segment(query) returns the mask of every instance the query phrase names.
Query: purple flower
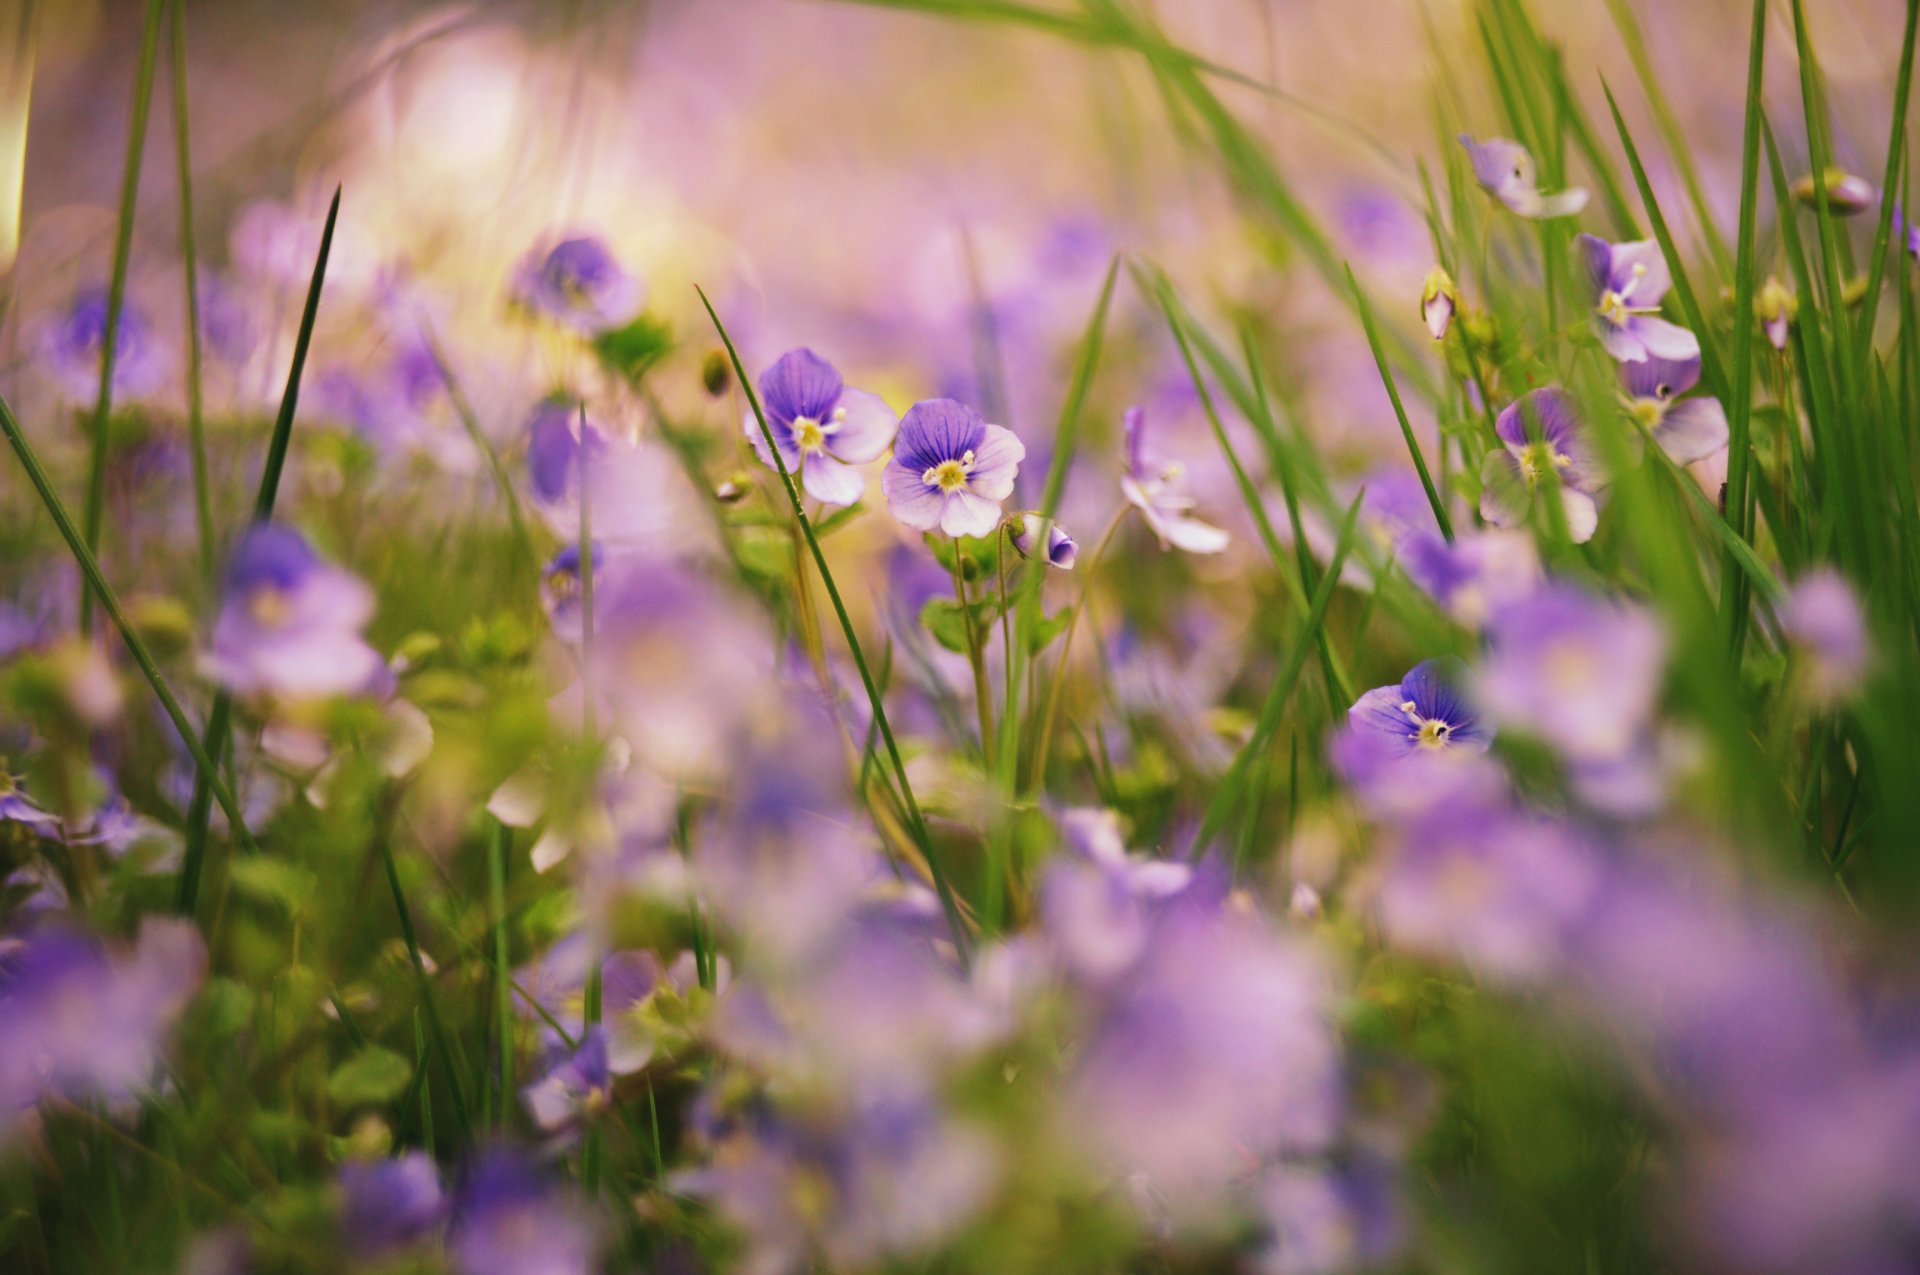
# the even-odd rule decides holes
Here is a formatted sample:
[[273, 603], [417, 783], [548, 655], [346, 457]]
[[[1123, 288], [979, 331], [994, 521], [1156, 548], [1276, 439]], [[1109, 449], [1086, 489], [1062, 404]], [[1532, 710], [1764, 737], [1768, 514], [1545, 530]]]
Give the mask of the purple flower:
[[1805, 575], [1794, 584], [1781, 611], [1782, 626], [1804, 658], [1808, 690], [1817, 702], [1830, 703], [1854, 691], [1864, 679], [1871, 654], [1865, 621], [1855, 595], [1844, 579], [1830, 569], [1820, 568]]
[[1048, 941], [1065, 966], [1091, 983], [1104, 983], [1130, 966], [1147, 944], [1153, 920], [1164, 902], [1181, 894], [1192, 883], [1193, 869], [1186, 863], [1128, 856], [1115, 812], [1102, 809], [1073, 809], [1061, 814], [1061, 832], [1074, 857], [1063, 857], [1049, 866], [1041, 887], [1041, 914]]
[[949, 398], [919, 401], [902, 417], [892, 459], [883, 474], [883, 488], [894, 516], [907, 527], [927, 533], [938, 529], [953, 537], [990, 535], [1000, 519], [1000, 503], [1010, 496], [1025, 447], [1008, 429], [986, 423], [977, 411]]
[[1500, 806], [1469, 802], [1446, 803], [1401, 829], [1383, 869], [1378, 898], [1382, 927], [1392, 943], [1437, 956], [1458, 958], [1482, 973], [1510, 981], [1529, 980], [1561, 970], [1598, 889], [1602, 860], [1570, 825], [1513, 813]]
[[519, 263], [510, 291], [515, 302], [570, 329], [590, 335], [616, 327], [632, 318], [640, 308], [644, 294], [641, 284], [619, 264], [604, 241], [591, 235], [564, 239], [550, 248], [535, 248]]
[[[67, 309], [48, 324], [41, 334], [40, 351], [42, 360], [68, 395], [79, 401], [91, 401], [98, 393], [101, 360], [105, 345], [110, 293], [105, 286], [95, 286], [78, 291]], [[115, 343], [112, 389], [116, 399], [144, 396], [160, 388], [170, 368], [167, 355], [146, 315], [130, 299], [123, 302]]]
[[526, 466], [531, 506], [562, 541], [577, 542], [580, 536], [582, 473], [586, 479], [591, 530], [596, 542], [611, 551], [636, 548], [659, 552], [693, 548], [703, 523], [693, 516], [684, 479], [668, 456], [649, 440], [623, 437], [618, 429], [585, 417], [579, 400], [557, 395], [541, 401], [526, 424]]
[[1066, 1085], [1065, 1108], [1074, 1141], [1134, 1180], [1176, 1219], [1211, 1217], [1221, 1206], [1225, 1187], [1275, 1155], [1323, 1150], [1335, 1134], [1342, 1106], [1339, 1060], [1325, 976], [1310, 951], [1281, 938], [1252, 917], [1194, 903], [1172, 906], [1155, 926], [1144, 952], [1104, 1003]]
[[431, 1156], [417, 1150], [394, 1158], [349, 1161], [338, 1171], [342, 1198], [337, 1219], [340, 1233], [357, 1259], [364, 1261], [378, 1259], [425, 1236], [442, 1222], [447, 1211], [438, 1170]]
[[14, 822], [30, 829], [57, 830], [61, 821], [57, 816], [38, 805], [26, 792], [22, 777], [9, 773], [4, 767], [0, 767], [0, 822]]
[[248, 531], [235, 551], [227, 574], [225, 599], [202, 665], [207, 675], [241, 694], [267, 693], [303, 699], [367, 690], [385, 670], [384, 661], [360, 636], [375, 606], [371, 590], [355, 576], [322, 560], [299, 532], [280, 524], [263, 524]]
[[1415, 666], [1398, 684], [1369, 690], [1350, 708], [1348, 720], [1354, 730], [1372, 738], [1389, 754], [1402, 755], [1419, 750], [1442, 751], [1456, 749], [1484, 752], [1491, 744], [1491, 731], [1484, 727], [1460, 690], [1457, 681], [1440, 661], [1426, 660]]
[[[542, 575], [542, 602], [556, 635], [568, 642], [579, 642], [583, 631], [582, 556], [578, 540], [562, 547], [548, 564]], [[602, 573], [606, 566], [606, 554], [597, 540], [591, 547], [591, 561], [595, 573]]]
[[1596, 326], [1603, 346], [1612, 357], [1621, 362], [1641, 362], [1651, 357], [1677, 361], [1700, 358], [1700, 345], [1694, 333], [1657, 317], [1662, 299], [1671, 286], [1671, 275], [1656, 243], [1648, 240], [1613, 244], [1589, 234], [1581, 234], [1576, 241], [1593, 288]]
[[1453, 279], [1443, 268], [1436, 267], [1426, 276], [1421, 295], [1421, 315], [1434, 341], [1444, 340], [1457, 310], [1457, 293]]
[[1036, 513], [1025, 513], [1017, 516], [1009, 533], [1013, 547], [1023, 558], [1034, 558], [1039, 550], [1043, 529], [1045, 533], [1045, 559], [1050, 566], [1066, 570], [1072, 569], [1077, 558], [1078, 547], [1075, 541], [1057, 524]]
[[538, 1169], [515, 1153], [498, 1149], [482, 1159], [459, 1194], [449, 1243], [459, 1275], [585, 1275], [594, 1268], [599, 1243], [589, 1219], [576, 1203], [542, 1178]]
[[1469, 135], [1463, 134], [1458, 138], [1468, 154], [1478, 184], [1505, 207], [1520, 216], [1539, 219], [1571, 216], [1581, 211], [1589, 200], [1586, 189], [1574, 187], [1550, 196], [1541, 193], [1533, 159], [1525, 147], [1509, 139], [1497, 138], [1477, 143]]
[[1438, 605], [1463, 624], [1478, 630], [1496, 608], [1524, 597], [1537, 586], [1542, 573], [1533, 538], [1517, 531], [1498, 530], [1475, 533], [1466, 531], [1450, 543], [1435, 530], [1406, 535], [1399, 545], [1401, 565], [1413, 582], [1430, 595]]
[[596, 1119], [611, 1103], [611, 1076], [608, 1063], [607, 1034], [603, 1026], [590, 1027], [576, 1050], [558, 1060], [541, 1079], [523, 1088], [520, 1095], [536, 1125], [546, 1134], [567, 1134]]
[[1658, 697], [1664, 668], [1665, 638], [1655, 617], [1640, 608], [1613, 603], [1571, 585], [1555, 584], [1495, 613], [1489, 631], [1491, 646], [1474, 686], [1476, 700], [1495, 721], [1539, 736], [1569, 758], [1594, 761], [1619, 758], [1642, 743]]
[[39, 930], [0, 967], [0, 1140], [24, 1110], [46, 1093], [81, 1102], [96, 1097], [118, 1104], [151, 1085], [166, 1032], [196, 991], [205, 973], [206, 953], [196, 929], [186, 920], [146, 919], [132, 952], [111, 952], [90, 936], [59, 927]]
[[[875, 460], [886, 451], [898, 425], [895, 415], [878, 396], [846, 387], [837, 369], [808, 348], [789, 350], [761, 377], [760, 388], [768, 426], [787, 471], [798, 475], [806, 492], [824, 503], [845, 506], [856, 503], [864, 493], [864, 479], [854, 467]], [[749, 412], [744, 421], [745, 432], [756, 453], [769, 468], [774, 467], [757, 419]]]
[[1688, 465], [1717, 453], [1728, 445], [1729, 427], [1720, 401], [1704, 394], [1681, 401], [1680, 397], [1699, 384], [1702, 361], [1698, 357], [1674, 362], [1657, 356], [1620, 365], [1629, 411], [1636, 422], [1647, 429], [1654, 440], [1676, 464]]
[[1823, 195], [1828, 209], [1837, 216], [1854, 216], [1872, 207], [1877, 200], [1877, 192], [1869, 181], [1835, 166], [1828, 166], [1817, 182], [1815, 174], [1810, 173], [1800, 178], [1793, 184], [1792, 193], [1799, 202], [1810, 208], [1817, 207]]
[[1140, 513], [1164, 547], [1178, 548], [1193, 554], [1214, 554], [1224, 551], [1230, 540], [1227, 532], [1187, 515], [1196, 502], [1186, 494], [1185, 467], [1179, 462], [1162, 459], [1146, 447], [1145, 411], [1137, 406], [1128, 408], [1122, 418], [1127, 450], [1127, 470], [1121, 480], [1122, 494]]
[[1578, 416], [1571, 398], [1561, 389], [1549, 387], [1522, 395], [1499, 414], [1494, 428], [1505, 449], [1488, 453], [1482, 465], [1481, 515], [1496, 526], [1510, 528], [1525, 525], [1539, 484], [1546, 479], [1557, 485], [1569, 535], [1574, 544], [1590, 539], [1597, 525], [1598, 509], [1591, 493], [1604, 485], [1605, 477], [1588, 439], [1586, 423]]

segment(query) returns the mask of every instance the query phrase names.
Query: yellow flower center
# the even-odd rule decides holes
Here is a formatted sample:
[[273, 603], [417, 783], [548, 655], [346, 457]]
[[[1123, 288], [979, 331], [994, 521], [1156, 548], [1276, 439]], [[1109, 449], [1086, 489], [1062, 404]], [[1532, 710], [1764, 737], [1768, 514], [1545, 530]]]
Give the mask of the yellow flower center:
[[923, 482], [944, 492], [951, 492], [967, 488], [969, 476], [975, 466], [975, 453], [969, 449], [957, 460], [946, 460], [923, 471]]
[[836, 408], [831, 417], [824, 421], [808, 416], [797, 416], [792, 423], [792, 433], [795, 445], [801, 452], [811, 454], [825, 454], [827, 437], [837, 431], [846, 414], [844, 408]]
[[1416, 704], [1411, 700], [1401, 702], [1400, 710], [1418, 724], [1416, 746], [1423, 749], [1436, 750], [1447, 747], [1451, 741], [1452, 725], [1438, 718], [1424, 718], [1419, 715]]
[[1571, 455], [1557, 451], [1547, 442], [1537, 442], [1528, 445], [1522, 450], [1518, 458], [1522, 475], [1530, 487], [1539, 481], [1542, 476], [1550, 470], [1563, 470], [1572, 464]]
[[248, 599], [248, 609], [253, 621], [265, 627], [278, 627], [285, 623], [290, 613], [290, 607], [285, 592], [270, 584], [261, 586], [252, 591]]

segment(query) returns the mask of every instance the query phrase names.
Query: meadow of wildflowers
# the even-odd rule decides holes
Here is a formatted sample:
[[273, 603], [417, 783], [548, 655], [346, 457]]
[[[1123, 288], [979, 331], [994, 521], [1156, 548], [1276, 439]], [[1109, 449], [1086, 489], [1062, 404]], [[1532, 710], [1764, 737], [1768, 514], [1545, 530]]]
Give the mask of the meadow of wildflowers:
[[1910, 222], [1909, 107], [1920, 0], [796, 0], [261, 4], [250, 0], [0, 0], [0, 984], [0, 1271], [949, 1273], [1725, 1272], [1734, 1275], [1897, 1275], [1920, 1267], [1920, 227]]

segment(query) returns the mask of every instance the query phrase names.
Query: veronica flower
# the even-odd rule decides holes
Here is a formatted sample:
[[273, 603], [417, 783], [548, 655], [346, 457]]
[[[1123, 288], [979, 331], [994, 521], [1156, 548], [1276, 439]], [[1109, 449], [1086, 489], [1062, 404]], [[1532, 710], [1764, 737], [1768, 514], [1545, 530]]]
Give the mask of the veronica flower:
[[569, 1133], [598, 1117], [612, 1101], [606, 1029], [597, 1024], [589, 1028], [576, 1051], [557, 1060], [541, 1079], [522, 1088], [521, 1096], [534, 1123], [548, 1135]]
[[1474, 686], [1476, 700], [1494, 720], [1536, 734], [1569, 758], [1587, 760], [1617, 758], [1639, 745], [1651, 720], [1664, 670], [1665, 639], [1657, 619], [1641, 608], [1617, 604], [1569, 585], [1550, 585], [1521, 601], [1496, 611], [1490, 626], [1491, 648]]
[[58, 829], [61, 822], [58, 816], [42, 808], [26, 793], [23, 777], [8, 772], [4, 766], [0, 766], [0, 822], [17, 823], [29, 829]]
[[1162, 459], [1147, 449], [1145, 412], [1137, 406], [1128, 408], [1122, 418], [1127, 451], [1127, 470], [1121, 480], [1122, 494], [1138, 511], [1164, 547], [1178, 548], [1193, 554], [1212, 554], [1222, 552], [1230, 542], [1228, 532], [1187, 515], [1196, 502], [1185, 493], [1185, 469], [1181, 463]]
[[1091, 982], [1101, 983], [1122, 972], [1144, 950], [1154, 917], [1164, 902], [1181, 894], [1193, 881], [1193, 867], [1183, 862], [1128, 855], [1115, 812], [1102, 809], [1074, 809], [1061, 814], [1060, 830], [1073, 856], [1063, 856], [1050, 865], [1041, 886], [1041, 914], [1049, 943], [1068, 967]]
[[447, 1209], [437, 1166], [428, 1154], [416, 1150], [396, 1157], [349, 1161], [341, 1166], [338, 1179], [342, 1195], [337, 1226], [350, 1251], [361, 1261], [374, 1261], [425, 1237], [442, 1223]]
[[[542, 602], [556, 636], [567, 642], [579, 642], [583, 632], [584, 609], [581, 548], [577, 540], [562, 547], [544, 569], [541, 590]], [[591, 564], [596, 573], [604, 572], [606, 565], [606, 554], [597, 540], [591, 546]]]
[[1604, 477], [1570, 396], [1555, 387], [1528, 392], [1504, 409], [1495, 420], [1495, 431], [1505, 449], [1488, 453], [1482, 467], [1481, 515], [1496, 526], [1509, 528], [1524, 525], [1539, 484], [1550, 475], [1557, 485], [1569, 535], [1575, 544], [1590, 539], [1597, 525], [1598, 508], [1591, 492], [1604, 484]]
[[385, 670], [385, 662], [360, 636], [375, 607], [372, 591], [357, 577], [322, 560], [300, 533], [281, 524], [264, 524], [251, 529], [236, 548], [227, 573], [225, 599], [202, 667], [211, 678], [242, 694], [266, 693], [301, 699], [368, 690]]
[[1584, 233], [1576, 240], [1593, 289], [1595, 321], [1601, 342], [1611, 356], [1622, 362], [1639, 362], [1651, 357], [1677, 361], [1699, 358], [1701, 348], [1695, 334], [1657, 317], [1662, 300], [1671, 285], [1671, 275], [1657, 244], [1652, 241], [1612, 243]]
[[1451, 276], [1442, 268], [1436, 267], [1426, 276], [1421, 295], [1421, 315], [1434, 341], [1444, 340], [1457, 310], [1457, 292]]
[[1817, 702], [1830, 703], [1854, 691], [1864, 679], [1871, 654], [1865, 620], [1856, 597], [1844, 579], [1830, 569], [1820, 568], [1800, 578], [1792, 587], [1781, 611], [1782, 627], [1805, 658], [1808, 690]]
[[[50, 370], [65, 392], [77, 401], [90, 402], [97, 396], [102, 356], [105, 346], [110, 294], [106, 287], [96, 286], [78, 291], [67, 308], [41, 331], [40, 354], [43, 365]], [[144, 396], [160, 388], [169, 370], [168, 354], [145, 313], [129, 299], [123, 301], [115, 342], [112, 390], [116, 399]]]
[[640, 309], [644, 293], [641, 283], [620, 265], [605, 242], [591, 235], [565, 239], [549, 248], [534, 248], [518, 265], [511, 286], [512, 299], [530, 311], [589, 336], [615, 327], [632, 318]]
[[1022, 513], [1013, 520], [1009, 534], [1012, 545], [1023, 558], [1033, 558], [1038, 554], [1044, 529], [1045, 559], [1050, 566], [1061, 569], [1071, 570], [1077, 558], [1078, 547], [1075, 541], [1056, 523], [1036, 513]]
[[1730, 429], [1721, 403], [1711, 396], [1699, 395], [1681, 400], [1681, 396], [1696, 387], [1701, 377], [1701, 360], [1697, 357], [1678, 362], [1656, 357], [1620, 365], [1629, 413], [1675, 463], [1686, 466], [1727, 448]]
[[[761, 377], [760, 390], [767, 423], [787, 472], [798, 476], [806, 492], [824, 503], [845, 506], [855, 504], [864, 492], [864, 479], [854, 467], [875, 460], [886, 451], [899, 422], [879, 396], [846, 387], [837, 369], [808, 348], [788, 351]], [[743, 429], [756, 453], [770, 469], [774, 466], [757, 418], [748, 413]]]
[[1537, 219], [1565, 217], [1579, 213], [1588, 202], [1588, 191], [1577, 187], [1549, 196], [1540, 192], [1533, 158], [1524, 146], [1500, 137], [1477, 143], [1469, 135], [1463, 134], [1458, 138], [1468, 154], [1478, 184], [1506, 208], [1520, 216]]
[[1539, 583], [1542, 572], [1533, 537], [1517, 531], [1496, 530], [1480, 532], [1464, 531], [1451, 542], [1434, 530], [1403, 536], [1399, 548], [1401, 566], [1413, 582], [1430, 595], [1439, 606], [1464, 625], [1478, 630], [1496, 608], [1525, 596]]
[[582, 479], [586, 484], [588, 514], [595, 543], [609, 552], [639, 548], [656, 553], [691, 551], [699, 546], [706, 526], [691, 506], [685, 480], [664, 450], [647, 438], [631, 439], [584, 415], [579, 401], [562, 395], [546, 398], [536, 407], [526, 425], [526, 464], [530, 503], [540, 518], [562, 541], [577, 543], [580, 537]]
[[459, 1275], [586, 1275], [597, 1268], [598, 1239], [586, 1213], [559, 1188], [545, 1181], [535, 1166], [515, 1153], [502, 1150], [489, 1153], [476, 1167], [457, 1199], [448, 1243]]
[[1454, 749], [1483, 752], [1491, 745], [1491, 731], [1484, 727], [1441, 661], [1427, 660], [1415, 666], [1398, 684], [1369, 690], [1350, 708], [1348, 719], [1353, 729], [1375, 739], [1389, 754], [1404, 754], [1419, 750], [1444, 751]]
[[949, 398], [918, 402], [902, 417], [892, 459], [883, 474], [883, 488], [894, 516], [907, 527], [927, 533], [938, 529], [953, 537], [990, 535], [1000, 519], [1000, 503], [1010, 496], [1025, 447], [1008, 429], [986, 423], [977, 411]]

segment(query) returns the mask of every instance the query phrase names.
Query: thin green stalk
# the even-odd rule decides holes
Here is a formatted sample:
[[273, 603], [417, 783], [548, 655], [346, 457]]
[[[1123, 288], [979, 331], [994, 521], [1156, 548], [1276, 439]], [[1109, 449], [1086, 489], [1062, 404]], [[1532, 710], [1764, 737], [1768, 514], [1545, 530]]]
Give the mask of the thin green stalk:
[[[429, 1037], [445, 1074], [463, 1145], [471, 1145], [472, 1132], [459, 1072], [439, 1015], [431, 981], [421, 954], [409, 907], [398, 875], [390, 836], [380, 836], [379, 844], [384, 867], [401, 927], [403, 938], [416, 979]], [[423, 1112], [426, 1108], [424, 1083], [422, 1089]]]
[[211, 589], [216, 579], [215, 539], [204, 427], [201, 332], [189, 120], [184, 0], [172, 0], [170, 22], [171, 88], [180, 204], [180, 227], [186, 323], [188, 422], [193, 484], [203, 579]]
[[726, 349], [738, 383], [746, 397], [786, 491], [792, 509], [829, 596], [878, 725], [909, 816], [910, 829], [927, 864], [961, 962], [969, 963], [970, 951], [964, 924], [948, 881], [934, 853], [921, 810], [914, 795], [885, 709], [851, 620], [807, 516], [797, 486], [778, 449], [762, 407], [731, 338], [703, 290], [695, 288]]
[[[88, 483], [84, 511], [85, 543], [90, 552], [98, 552], [104, 514], [109, 424], [117, 343], [123, 314], [138, 191], [157, 56], [159, 29], [164, 0], [148, 0], [137, 64], [127, 148], [122, 177], [102, 346], [97, 398], [93, 415]], [[82, 592], [78, 622], [83, 635], [92, 633], [92, 594]]]
[[1283, 667], [1270, 689], [1251, 735], [1228, 768], [1205, 812], [1190, 855], [1198, 861], [1237, 801], [1247, 770], [1271, 740], [1289, 696], [1303, 668], [1315, 633], [1322, 625], [1352, 543], [1364, 495], [1364, 491], [1348, 506], [1333, 554]]
[[514, 1091], [513, 1062], [514, 1058], [511, 973], [506, 895], [506, 875], [511, 831], [497, 820], [489, 820], [488, 852], [490, 906], [493, 916], [493, 961], [495, 969], [495, 1026], [497, 1049], [498, 1122], [502, 1131], [507, 1127]]
[[1346, 269], [1347, 282], [1363, 324], [1369, 345], [1385, 385], [1406, 445], [1442, 534], [1450, 544], [1454, 538], [1452, 525], [1443, 500], [1436, 489], [1406, 412], [1391, 368], [1385, 356], [1371, 309], [1349, 265]]
[[194, 761], [200, 776], [209, 782], [213, 797], [227, 816], [237, 839], [250, 852], [258, 849], [227, 786], [218, 779], [217, 768], [195, 734], [190, 720], [166, 683], [140, 635], [127, 618], [100, 567], [33, 450], [10, 406], [0, 397], [0, 425], [77, 562], [85, 582], [119, 632], [125, 644]]
[[[1766, 13], [1766, 0], [1754, 0], [1749, 43], [1747, 91], [1743, 129], [1741, 200], [1737, 233], [1731, 381], [1728, 406], [1729, 444], [1726, 499], [1730, 508], [1745, 511], [1749, 486], [1753, 397], [1753, 357], [1756, 322], [1754, 311], [1756, 260], [1759, 144]], [[1728, 635], [1728, 647], [1736, 663], [1743, 649], [1747, 614], [1742, 589], [1736, 587], [1723, 610], [1723, 625]], [[1756, 529], [1742, 514], [1737, 532], [1750, 540]], [[1732, 577], [1731, 570], [1723, 568], [1723, 576]]]
[[1920, 0], [1908, 0], [1901, 59], [1897, 76], [1878, 219], [1875, 227], [1867, 287], [1864, 295], [1857, 344], [1863, 355], [1870, 347], [1892, 227], [1893, 199], [1905, 147], [1906, 123], [1915, 56], [1916, 26], [1920, 21]]
[[[261, 525], [272, 519], [297, 407], [299, 387], [311, 343], [342, 194], [336, 187], [323, 230], [289, 370], [254, 503], [252, 524]], [[188, 813], [185, 848], [175, 898], [176, 911], [189, 917], [195, 912], [208, 841], [210, 821], [210, 770], [202, 770], [197, 778]], [[206, 725], [202, 749], [217, 767], [230, 742], [232, 694], [224, 688], [217, 692]]]
[[477, 415], [456, 378], [436, 335], [423, 323], [419, 332], [457, 415], [474, 445], [486, 461], [497, 490], [507, 510], [516, 543], [530, 567], [537, 570], [540, 564], [516, 492], [496, 449], [481, 427]]

